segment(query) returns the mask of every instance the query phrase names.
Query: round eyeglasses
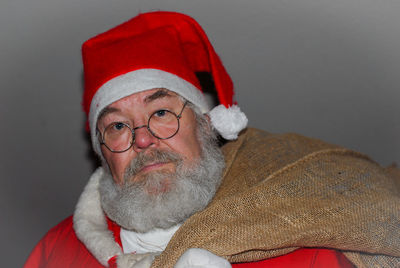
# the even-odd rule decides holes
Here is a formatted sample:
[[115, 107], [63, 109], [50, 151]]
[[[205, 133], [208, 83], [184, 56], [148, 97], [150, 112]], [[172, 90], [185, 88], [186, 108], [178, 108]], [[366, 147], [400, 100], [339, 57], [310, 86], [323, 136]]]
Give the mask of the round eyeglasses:
[[[183, 106], [181, 111], [178, 115], [171, 111], [164, 109], [156, 110], [148, 119], [147, 125], [143, 125], [133, 128], [122, 122], [114, 122], [107, 126], [99, 138], [100, 144], [105, 146], [112, 152], [117, 153], [121, 153], [126, 151], [132, 147], [135, 140], [135, 130], [146, 127], [149, 132], [155, 137], [159, 139], [169, 139], [176, 135], [179, 130], [181, 117], [184, 109], [188, 102], [186, 101]], [[99, 130], [96, 131], [100, 134]]]

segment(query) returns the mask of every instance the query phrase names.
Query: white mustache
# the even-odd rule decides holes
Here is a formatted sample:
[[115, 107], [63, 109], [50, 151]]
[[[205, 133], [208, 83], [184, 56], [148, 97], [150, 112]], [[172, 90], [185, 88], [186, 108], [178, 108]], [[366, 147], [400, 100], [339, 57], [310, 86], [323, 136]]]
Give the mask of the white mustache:
[[150, 164], [161, 163], [166, 163], [171, 162], [180, 164], [183, 160], [182, 157], [177, 153], [155, 149], [149, 152], [144, 151], [139, 153], [130, 163], [126, 169], [124, 175], [125, 181], [130, 178], [137, 175], [138, 172], [146, 166]]

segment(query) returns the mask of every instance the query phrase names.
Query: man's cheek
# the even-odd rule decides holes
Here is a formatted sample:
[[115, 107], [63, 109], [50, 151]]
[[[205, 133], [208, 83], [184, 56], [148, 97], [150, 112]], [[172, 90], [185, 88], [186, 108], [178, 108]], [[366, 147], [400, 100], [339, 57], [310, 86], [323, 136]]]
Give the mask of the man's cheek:
[[129, 161], [123, 160], [119, 160], [119, 158], [115, 158], [110, 161], [110, 169], [113, 176], [114, 181], [118, 184], [119, 184], [123, 183], [125, 171], [128, 167], [129, 165]]

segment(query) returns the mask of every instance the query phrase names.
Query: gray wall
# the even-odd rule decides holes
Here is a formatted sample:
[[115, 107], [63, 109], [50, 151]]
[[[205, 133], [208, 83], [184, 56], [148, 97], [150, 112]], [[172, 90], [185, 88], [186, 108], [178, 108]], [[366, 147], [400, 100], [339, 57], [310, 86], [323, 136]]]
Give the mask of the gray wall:
[[196, 18], [205, 29], [235, 82], [238, 102], [250, 119], [250, 125], [273, 132], [296, 132], [345, 146], [367, 154], [385, 166], [394, 161], [400, 162], [399, 86], [400, 82], [400, 1], [396, 0], [299, 0], [293, 1], [271, 0], [246, 1], [230, 0], [196, 0], [191, 1], [145, 0], [141, 1], [129, 0], [2, 0], [0, 4], [0, 77], [2, 85], [0, 92], [0, 166], [1, 186], [0, 203], [1, 209], [0, 250], [4, 267], [20, 267], [35, 244], [49, 228], [72, 213], [77, 199], [95, 165], [89, 158], [89, 149], [83, 129], [85, 119], [80, 106], [82, 91], [82, 71], [79, 47], [83, 41], [142, 12], [153, 10], [168, 10], [184, 12]]

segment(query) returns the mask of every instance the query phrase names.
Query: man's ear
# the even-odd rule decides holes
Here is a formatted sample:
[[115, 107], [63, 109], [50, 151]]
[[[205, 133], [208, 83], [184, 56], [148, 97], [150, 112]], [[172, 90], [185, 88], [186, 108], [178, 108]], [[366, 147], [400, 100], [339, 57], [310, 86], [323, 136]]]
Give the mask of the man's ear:
[[102, 144], [103, 140], [102, 135], [99, 130], [97, 126], [96, 128], [96, 136], [99, 144]]
[[208, 114], [204, 114], [204, 115], [206, 118], [209, 124], [211, 124], [211, 120]]
[[212, 128], [211, 119], [209, 115], [208, 114], [204, 114], [205, 117], [208, 123], [207, 126], [207, 134], [211, 134], [211, 131], [214, 131], [210, 128]]

